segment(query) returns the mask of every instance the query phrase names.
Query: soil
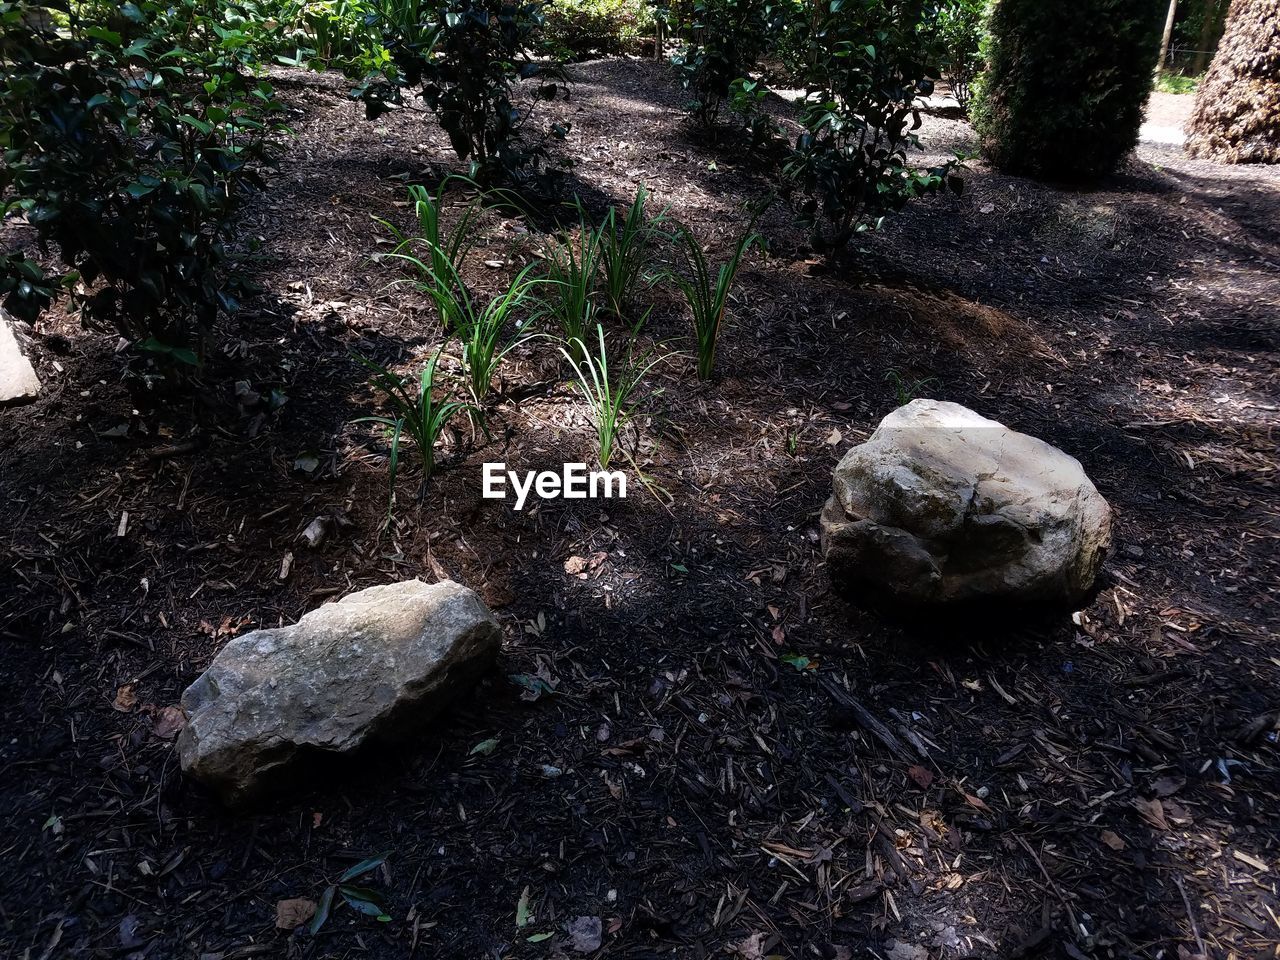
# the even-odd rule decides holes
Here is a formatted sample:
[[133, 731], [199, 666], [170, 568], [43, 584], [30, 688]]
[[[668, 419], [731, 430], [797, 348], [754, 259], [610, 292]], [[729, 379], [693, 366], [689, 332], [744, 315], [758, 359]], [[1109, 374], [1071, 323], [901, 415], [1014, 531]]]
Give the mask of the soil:
[[[379, 217], [406, 224], [405, 184], [431, 181], [454, 161], [429, 118], [407, 111], [368, 124], [335, 78], [284, 72], [277, 79], [297, 133], [278, 175], [246, 211], [237, 233], [262, 290], [227, 327], [228, 349], [194, 397], [137, 402], [115, 341], [53, 314], [34, 331], [44, 397], [3, 417], [0, 597], [3, 851], [0, 946], [11, 957], [812, 957], [1263, 957], [1280, 937], [1277, 590], [1277, 322], [1280, 311], [1280, 169], [1222, 167], [1143, 146], [1122, 173], [1087, 191], [1004, 177], [971, 160], [964, 195], [918, 202], [834, 261], [815, 256], [780, 204], [762, 219], [771, 254], [752, 254], [736, 295], [714, 383], [698, 384], [687, 354], [659, 364], [642, 388], [626, 501], [549, 500], [522, 511], [480, 497], [482, 462], [539, 470], [593, 457], [586, 412], [545, 340], [519, 348], [504, 367], [489, 440], [460, 427], [420, 505], [408, 470], [387, 527], [387, 442], [354, 419], [380, 409], [354, 353], [413, 371], [441, 339], [424, 297], [401, 285]], [[1086, 611], [1009, 625], [974, 612], [914, 623], [834, 594], [821, 564], [816, 525], [835, 461], [898, 403], [903, 391], [957, 401], [1075, 454], [1116, 510], [1116, 545], [1105, 589]], [[506, 631], [499, 669], [415, 745], [376, 755], [255, 813], [229, 814], [177, 769], [171, 706], [231, 635], [291, 621], [333, 595], [413, 576], [458, 578], [486, 598]], [[538, 116], [571, 120], [561, 196], [579, 193], [593, 214], [630, 201], [639, 182], [723, 257], [768, 180], [730, 136], [716, 143], [688, 127], [672, 76], [651, 62], [578, 64], [573, 97]], [[279, 900], [315, 899], [352, 862], [386, 852], [386, 862], [363, 880], [387, 898], [387, 923], [338, 905], [318, 935], [275, 927]], [[491, 213], [466, 271], [477, 291], [495, 291], [548, 240], [537, 225]], [[643, 344], [686, 350], [686, 318], [671, 291], [656, 288]], [[973, 145], [964, 121], [926, 116], [921, 138], [939, 155]], [[331, 517], [327, 539], [311, 549], [300, 534], [317, 516]]]
[[1175, 94], [1158, 91], [1152, 91], [1144, 116], [1144, 123], [1154, 126], [1182, 130], [1190, 117], [1194, 104], [1195, 96], [1191, 94]]

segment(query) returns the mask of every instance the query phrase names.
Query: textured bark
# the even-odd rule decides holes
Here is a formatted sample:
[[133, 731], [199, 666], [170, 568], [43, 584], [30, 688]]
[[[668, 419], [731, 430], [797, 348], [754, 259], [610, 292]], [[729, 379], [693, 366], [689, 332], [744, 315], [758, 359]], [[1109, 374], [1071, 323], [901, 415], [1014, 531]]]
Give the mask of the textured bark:
[[1190, 155], [1226, 163], [1280, 163], [1280, 0], [1233, 0], [1221, 44], [1197, 96], [1195, 108], [1187, 128], [1187, 150]]

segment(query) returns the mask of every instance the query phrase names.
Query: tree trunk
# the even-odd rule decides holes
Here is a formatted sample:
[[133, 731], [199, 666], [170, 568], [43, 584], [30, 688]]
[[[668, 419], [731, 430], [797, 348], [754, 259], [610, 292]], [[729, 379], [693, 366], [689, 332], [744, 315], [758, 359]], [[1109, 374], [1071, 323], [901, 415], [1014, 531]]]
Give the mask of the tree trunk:
[[1160, 57], [1156, 67], [1156, 75], [1162, 74], [1167, 62], [1172, 35], [1176, 17], [1177, 0], [1170, 0], [1161, 44]]
[[1198, 76], [1203, 73], [1208, 63], [1214, 41], [1217, 36], [1219, 24], [1224, 4], [1217, 0], [1204, 0], [1202, 14], [1202, 22], [1200, 35], [1191, 71], [1194, 76]]
[[1193, 156], [1228, 163], [1280, 163], [1280, 3], [1275, 0], [1232, 0], [1224, 34], [1209, 71], [1198, 90], [1195, 107], [1187, 127], [1187, 152]]

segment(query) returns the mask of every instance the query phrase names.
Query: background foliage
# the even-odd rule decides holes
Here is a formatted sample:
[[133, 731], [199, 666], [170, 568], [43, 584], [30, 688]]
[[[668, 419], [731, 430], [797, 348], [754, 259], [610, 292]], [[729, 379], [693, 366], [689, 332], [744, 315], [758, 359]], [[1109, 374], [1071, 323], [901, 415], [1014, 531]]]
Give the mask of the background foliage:
[[986, 47], [987, 66], [974, 106], [974, 119], [985, 155], [998, 167], [1012, 173], [1069, 179], [1096, 177], [1112, 170], [1136, 144], [1143, 110], [1158, 55], [1160, 34], [1167, 5], [1160, 0], [1085, 0], [1072, 4], [1054, 4], [1031, 0], [1001, 0], [993, 7]]
[[539, 144], [522, 143], [518, 136], [533, 108], [515, 104], [514, 87], [519, 80], [534, 80], [533, 99], [552, 99], [565, 92], [564, 74], [557, 63], [530, 55], [543, 22], [542, 3], [501, 0], [445, 0], [437, 5], [413, 0], [373, 0], [374, 16], [386, 54], [375, 63], [359, 91], [371, 119], [402, 104], [404, 89], [416, 89], [416, 94], [435, 115], [459, 159], [469, 163], [468, 176], [483, 183], [520, 179], [530, 171], [536, 172], [546, 156]]
[[[7, 81], [0, 89], [0, 146], [4, 151], [0, 190], [5, 215], [24, 214], [43, 247], [53, 244], [67, 272], [48, 276], [21, 252], [0, 261], [0, 288], [10, 309], [29, 318], [46, 307], [60, 286], [73, 290], [88, 323], [111, 326], [153, 352], [193, 362], [218, 311], [235, 309], [237, 284], [228, 271], [224, 244], [229, 218], [272, 161], [283, 121], [270, 84], [258, 75], [254, 36], [243, 24], [257, 21], [248, 10], [214, 0], [138, 3], [0, 3], [0, 64]], [[227, 12], [243, 14], [240, 25]]]
[[803, 220], [812, 225], [815, 243], [821, 248], [842, 247], [860, 230], [877, 224], [886, 213], [902, 208], [909, 200], [947, 185], [960, 189], [951, 164], [922, 170], [909, 163], [909, 151], [920, 147], [914, 132], [921, 124], [916, 96], [931, 94], [939, 70], [930, 60], [936, 53], [937, 7], [921, 0], [832, 0], [826, 13], [813, 21], [805, 70], [806, 101], [802, 121], [804, 129], [784, 170], [789, 186], [797, 188], [803, 200], [798, 206]]
[[545, 26], [538, 44], [541, 50], [566, 60], [573, 60], [612, 55], [640, 54], [646, 42], [652, 40], [655, 27], [653, 7], [645, 0], [551, 0], [543, 10]]

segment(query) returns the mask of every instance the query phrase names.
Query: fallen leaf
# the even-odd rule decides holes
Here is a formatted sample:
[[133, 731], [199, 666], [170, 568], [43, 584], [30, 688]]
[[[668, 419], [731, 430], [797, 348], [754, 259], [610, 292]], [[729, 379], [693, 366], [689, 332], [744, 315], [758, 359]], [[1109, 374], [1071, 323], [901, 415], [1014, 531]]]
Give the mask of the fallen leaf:
[[318, 470], [321, 462], [319, 456], [313, 453], [305, 452], [295, 458], [293, 465], [294, 470], [302, 473], [311, 474]]
[[835, 446], [841, 443], [843, 439], [843, 436], [839, 429], [833, 428], [826, 441], [828, 445]]
[[785, 654], [778, 658], [783, 662], [787, 663], [800, 672], [817, 669], [817, 664], [806, 656], [797, 654]]
[[926, 790], [932, 785], [934, 778], [933, 773], [925, 767], [918, 765], [914, 765], [909, 767], [907, 772], [913, 781], [922, 789]]
[[602, 922], [599, 917], [581, 916], [570, 921], [565, 925], [575, 951], [582, 953], [591, 953], [601, 948], [603, 933]]
[[137, 696], [134, 684], [124, 684], [119, 687], [112, 705], [114, 709], [120, 712], [127, 713], [131, 712], [137, 704]]
[[1160, 798], [1168, 797], [1177, 793], [1186, 783], [1186, 779], [1181, 777], [1164, 777], [1155, 781], [1152, 785], [1152, 789], [1156, 796]]
[[526, 674], [512, 674], [509, 678], [522, 687], [521, 699], [530, 702], [535, 701], [545, 694], [555, 694], [555, 688], [554, 683], [543, 677]]
[[1101, 841], [1114, 851], [1120, 851], [1125, 849], [1126, 845], [1124, 840], [1111, 830], [1103, 830], [1100, 835]]
[[478, 755], [487, 756], [493, 753], [498, 745], [498, 741], [495, 737], [478, 742], [470, 751], [468, 755]]
[[530, 907], [530, 889], [527, 885], [522, 891], [517, 906], [515, 920], [517, 928], [522, 928], [526, 926], [532, 918]]
[[315, 902], [309, 899], [301, 898], [284, 899], [277, 903], [276, 928], [282, 930], [292, 930], [310, 921], [316, 912], [317, 906]]
[[325, 516], [319, 516], [312, 520], [303, 531], [301, 535], [309, 547], [316, 548], [323, 542], [327, 535], [329, 527], [329, 518]]
[[1170, 828], [1165, 816], [1163, 805], [1159, 799], [1147, 800], [1137, 798], [1132, 802], [1135, 808], [1141, 816], [1151, 824], [1161, 830], [1168, 831]]
[[1175, 825], [1184, 826], [1194, 822], [1194, 818], [1187, 808], [1173, 799], [1168, 799], [1163, 802], [1163, 809], [1167, 820]]
[[567, 559], [564, 563], [564, 569], [565, 573], [571, 576], [576, 576], [585, 577], [585, 572], [587, 568], [587, 559], [583, 557], [574, 555]]
[[153, 734], [160, 739], [165, 740], [173, 739], [187, 724], [187, 718], [183, 710], [179, 707], [170, 705], [159, 709], [153, 719]]

